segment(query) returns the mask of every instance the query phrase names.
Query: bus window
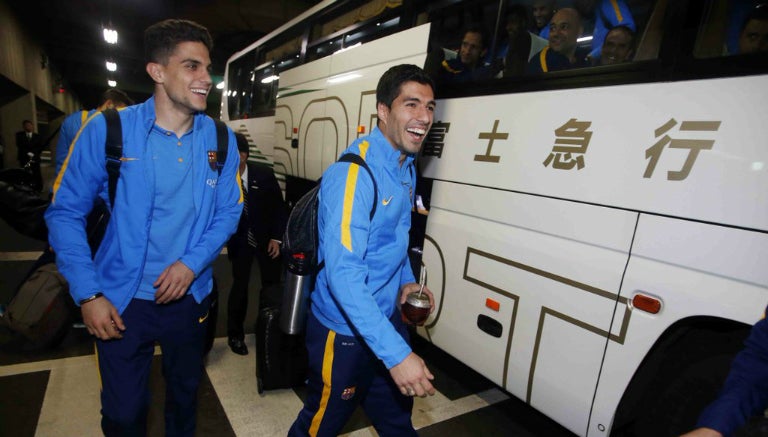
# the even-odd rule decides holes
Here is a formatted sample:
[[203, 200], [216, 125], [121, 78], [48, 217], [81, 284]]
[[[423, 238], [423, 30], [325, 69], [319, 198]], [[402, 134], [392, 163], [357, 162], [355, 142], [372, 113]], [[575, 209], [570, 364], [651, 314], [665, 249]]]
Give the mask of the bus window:
[[229, 66], [226, 94], [229, 114], [231, 119], [247, 118], [250, 109], [248, 105], [248, 100], [245, 93], [250, 93], [251, 76], [253, 71], [251, 66], [255, 63], [254, 61], [255, 52], [246, 55], [233, 62]]
[[708, 6], [697, 35], [694, 50], [694, 58], [707, 58], [734, 55], [745, 55], [768, 51], [768, 1], [746, 0], [727, 1], [723, 0], [712, 0]]
[[[607, 66], [656, 59], [658, 55], [667, 0], [579, 0], [554, 2], [558, 12], [554, 16], [559, 21], [553, 25], [558, 31], [551, 36], [557, 44], [550, 44], [548, 31], [552, 26], [552, 20], [546, 29], [542, 28], [540, 36], [532, 15], [533, 4], [542, 2], [531, 0], [508, 1], [468, 1], [430, 10], [431, 31], [429, 52], [424, 67], [438, 82], [451, 83], [450, 76], [444, 70], [457, 71], [463, 67], [462, 63], [454, 59], [459, 55], [463, 30], [472, 23], [480, 23], [490, 34], [483, 66], [490, 70], [491, 78], [516, 77], [578, 68]], [[579, 74], [591, 74], [603, 70], [581, 69]]]
[[495, 37], [500, 4], [498, 0], [458, 2], [449, 6], [429, 11], [432, 25], [429, 46], [429, 52], [423, 68], [439, 83], [456, 83], [489, 79], [498, 73], [491, 64], [494, 57], [490, 54], [495, 52]]
[[307, 60], [311, 61], [327, 56], [344, 49], [392, 34], [400, 29], [400, 18], [399, 14], [403, 1], [396, 1], [372, 0], [353, 10], [339, 15], [331, 15], [315, 25], [312, 29], [307, 50]]

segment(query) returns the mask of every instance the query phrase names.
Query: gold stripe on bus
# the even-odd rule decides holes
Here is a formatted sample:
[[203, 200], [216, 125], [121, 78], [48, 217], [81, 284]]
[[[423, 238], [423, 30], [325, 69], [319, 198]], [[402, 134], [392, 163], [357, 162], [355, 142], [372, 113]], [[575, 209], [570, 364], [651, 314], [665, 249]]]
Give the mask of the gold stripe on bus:
[[331, 392], [332, 373], [334, 354], [335, 331], [329, 331], [326, 341], [325, 349], [323, 359], [322, 372], [323, 388], [318, 410], [313, 417], [309, 431], [309, 435], [315, 437], [319, 430], [320, 425], [326, 411]]
[[[360, 166], [356, 165], [349, 165], [345, 189], [342, 213], [341, 226], [341, 243], [347, 250], [352, 251], [351, 227], [351, 223], [357, 179], [359, 172]], [[366, 140], [360, 143], [360, 156], [364, 159], [370, 144]]]

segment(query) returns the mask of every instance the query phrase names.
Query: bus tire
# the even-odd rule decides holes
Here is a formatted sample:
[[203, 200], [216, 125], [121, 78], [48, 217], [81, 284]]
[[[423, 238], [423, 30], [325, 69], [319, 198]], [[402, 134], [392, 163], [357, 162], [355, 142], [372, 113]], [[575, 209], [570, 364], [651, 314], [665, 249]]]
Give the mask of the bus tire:
[[702, 409], [715, 398], [724, 381], [734, 357], [743, 346], [743, 342], [749, 332], [749, 326], [720, 319], [705, 318], [701, 319], [681, 321], [671, 327], [660, 338], [645, 358], [630, 382], [618, 406], [611, 435], [615, 437], [677, 436], [693, 428]]

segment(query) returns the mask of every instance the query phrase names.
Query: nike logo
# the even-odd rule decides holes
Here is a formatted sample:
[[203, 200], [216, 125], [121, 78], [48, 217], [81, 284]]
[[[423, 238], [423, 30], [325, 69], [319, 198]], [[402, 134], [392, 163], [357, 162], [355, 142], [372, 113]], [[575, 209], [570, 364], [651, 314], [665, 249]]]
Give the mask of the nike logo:
[[385, 206], [386, 206], [390, 203], [394, 196], [389, 196], [391, 197], [382, 200], [382, 205]]
[[203, 323], [208, 317], [210, 312], [209, 310], [204, 316], [199, 317], [199, 323]]
[[127, 161], [133, 161], [138, 160], [138, 158], [120, 157], [120, 161], [124, 162]]

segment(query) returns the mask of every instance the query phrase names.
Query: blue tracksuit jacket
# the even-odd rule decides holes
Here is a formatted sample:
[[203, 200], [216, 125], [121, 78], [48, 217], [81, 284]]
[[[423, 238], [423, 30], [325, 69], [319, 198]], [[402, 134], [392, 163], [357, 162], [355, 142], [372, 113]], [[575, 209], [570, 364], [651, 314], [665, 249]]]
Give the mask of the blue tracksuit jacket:
[[[148, 135], [156, 119], [154, 97], [143, 103], [120, 110], [123, 135], [123, 156], [112, 215], [101, 244], [93, 260], [86, 238], [85, 220], [98, 196], [109, 205], [105, 150], [106, 124], [101, 113], [89, 118], [74, 140], [55, 182], [52, 202], [45, 215], [49, 231], [49, 241], [57, 256], [57, 266], [70, 284], [70, 291], [75, 303], [102, 291], [121, 314], [136, 292], [141, 279], [147, 248], [153, 208], [155, 180], [164, 176], [155, 172], [150, 153], [146, 148]], [[211, 264], [237, 226], [242, 210], [242, 198], [238, 173], [239, 157], [234, 135], [230, 129], [227, 159], [220, 176], [215, 165], [210, 164], [212, 152], [214, 164], [217, 145], [215, 124], [207, 115], [200, 113], [195, 115], [192, 141], [195, 215], [189, 218], [193, 223], [191, 235], [178, 236], [187, 240], [187, 250], [180, 260], [196, 274], [189, 290], [200, 303], [211, 290], [212, 280]]]
[[324, 326], [343, 335], [360, 336], [387, 368], [398, 365], [412, 350], [388, 319], [395, 313], [401, 285], [415, 281], [407, 255], [412, 199], [415, 188], [415, 175], [412, 156], [408, 156], [401, 166], [399, 162], [402, 153], [394, 148], [376, 127], [370, 135], [356, 140], [345, 152], [356, 153], [365, 159], [375, 177], [378, 188], [378, 207], [372, 222], [369, 217], [373, 200], [373, 184], [366, 170], [349, 163], [335, 163], [325, 173], [322, 179], [318, 209], [320, 237], [319, 258], [325, 260], [325, 268], [319, 272], [315, 291], [311, 295], [313, 313]]

